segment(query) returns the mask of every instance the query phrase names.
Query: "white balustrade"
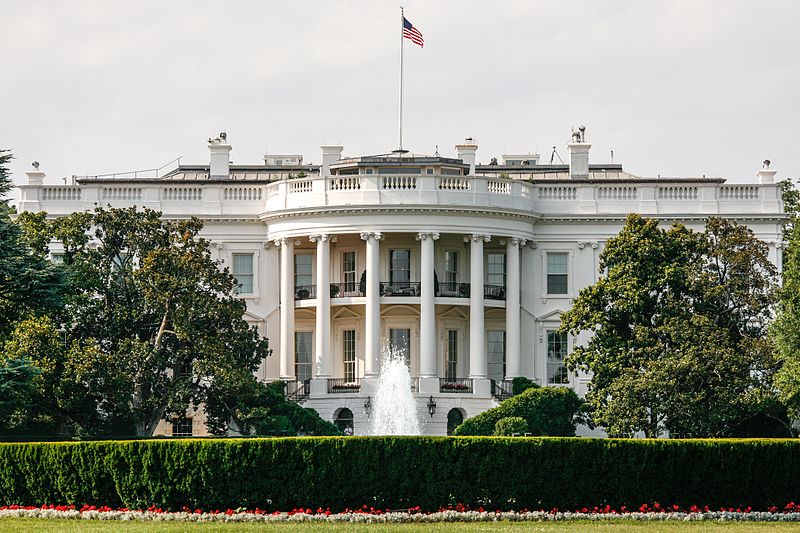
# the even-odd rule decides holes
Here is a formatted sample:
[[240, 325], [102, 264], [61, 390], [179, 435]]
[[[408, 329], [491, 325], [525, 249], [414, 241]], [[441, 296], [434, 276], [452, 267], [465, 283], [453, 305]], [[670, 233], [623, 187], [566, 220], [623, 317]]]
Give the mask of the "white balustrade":
[[197, 201], [202, 199], [203, 192], [203, 188], [199, 187], [168, 187], [163, 189], [163, 199], [167, 201]]
[[541, 200], [575, 200], [577, 197], [577, 187], [565, 186], [540, 186], [538, 189], [538, 198]]
[[443, 190], [447, 190], [466, 191], [471, 189], [471, 181], [469, 178], [462, 176], [443, 176], [438, 178], [438, 189]]
[[313, 183], [311, 179], [306, 179], [300, 180], [296, 180], [298, 179], [289, 181], [289, 194], [293, 194], [310, 192], [312, 191]]
[[417, 176], [382, 176], [382, 188], [385, 190], [415, 190], [417, 187]]
[[329, 190], [338, 191], [344, 191], [361, 190], [361, 180], [359, 176], [336, 176], [328, 178], [328, 186]]
[[658, 199], [665, 200], [696, 200], [698, 197], [698, 186], [663, 186], [658, 188]]
[[719, 190], [719, 198], [723, 200], [751, 200], [759, 198], [759, 187], [752, 185], [740, 185], [734, 186], [722, 185]]
[[510, 182], [506, 181], [488, 180], [487, 185], [487, 189], [489, 193], [498, 194], [510, 194]]
[[105, 201], [137, 201], [142, 199], [142, 189], [139, 187], [102, 187], [102, 199]]
[[263, 187], [246, 187], [225, 187], [223, 193], [223, 200], [242, 201], [258, 201], [262, 200], [263, 191]]
[[635, 200], [638, 195], [638, 187], [620, 186], [599, 186], [597, 189], [597, 200]]
[[47, 186], [42, 188], [42, 192], [41, 199], [51, 201], [77, 201], [81, 199], [82, 192], [81, 187], [75, 186], [63, 187], [65, 186]]

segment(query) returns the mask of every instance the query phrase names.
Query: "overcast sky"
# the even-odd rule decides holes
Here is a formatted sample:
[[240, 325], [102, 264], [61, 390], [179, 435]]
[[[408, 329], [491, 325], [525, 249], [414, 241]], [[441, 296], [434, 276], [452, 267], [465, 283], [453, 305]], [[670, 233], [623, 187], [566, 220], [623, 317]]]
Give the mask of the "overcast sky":
[[[347, 155], [384, 153], [397, 147], [399, 40], [398, 1], [134, 1], [4, 1], [0, 18], [0, 49], [4, 50], [0, 85], [0, 147], [13, 149], [15, 180], [21, 181], [32, 160], [39, 160], [49, 183], [60, 183], [60, 177], [157, 167], [180, 155], [185, 163], [207, 164], [206, 138], [226, 129], [235, 164], [258, 164], [265, 153], [303, 153], [307, 162], [320, 163], [320, 143], [343, 143]], [[405, 41], [405, 147], [417, 152], [456, 155], [453, 145], [470, 135], [477, 138], [479, 163], [505, 153], [539, 152], [546, 163], [554, 144], [563, 158], [571, 128], [585, 123], [593, 163], [608, 163], [611, 149], [627, 170], [642, 176], [723, 176], [737, 182], [752, 181], [763, 159], [769, 158], [782, 177], [800, 175], [800, 155], [794, 135], [800, 123], [797, 94], [800, 87], [800, 1], [781, 1], [493, 1], [489, 2], [405, 0], [406, 17], [425, 35], [424, 50]]]

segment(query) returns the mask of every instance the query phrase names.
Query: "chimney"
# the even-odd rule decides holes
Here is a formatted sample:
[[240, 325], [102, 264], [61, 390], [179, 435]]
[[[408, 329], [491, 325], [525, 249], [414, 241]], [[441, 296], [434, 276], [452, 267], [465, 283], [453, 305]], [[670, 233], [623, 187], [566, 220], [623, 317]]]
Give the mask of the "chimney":
[[33, 170], [27, 171], [26, 175], [28, 179], [27, 185], [43, 185], [43, 181], [45, 176], [45, 172], [39, 170], [40, 165], [38, 161], [34, 161], [32, 164]]
[[572, 142], [568, 143], [567, 148], [570, 160], [569, 164], [570, 178], [575, 179], [586, 179], [589, 175], [589, 150], [592, 145], [585, 142], [585, 126], [580, 126], [578, 132], [573, 132], [572, 137]]
[[776, 170], [772, 170], [769, 168], [771, 163], [770, 160], [764, 160], [762, 168], [757, 173], [758, 178], [760, 184], [774, 184], [774, 177], [777, 172]]
[[321, 145], [322, 153], [322, 167], [320, 175], [323, 176], [330, 176], [330, 166], [340, 160], [343, 152], [343, 146], [339, 145]]
[[455, 145], [459, 159], [461, 159], [464, 163], [469, 165], [469, 175], [475, 175], [475, 168], [476, 152], [478, 147], [476, 141], [471, 137], [467, 137], [463, 144], [459, 144]]
[[208, 144], [210, 155], [210, 179], [228, 179], [230, 168], [230, 153], [232, 146], [227, 141], [227, 133], [221, 132], [218, 137], [213, 139], [209, 138]]

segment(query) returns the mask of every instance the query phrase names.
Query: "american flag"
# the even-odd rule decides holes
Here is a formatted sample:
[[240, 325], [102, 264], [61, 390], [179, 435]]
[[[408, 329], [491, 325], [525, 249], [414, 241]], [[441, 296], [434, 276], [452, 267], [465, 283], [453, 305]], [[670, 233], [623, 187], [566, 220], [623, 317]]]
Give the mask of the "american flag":
[[410, 39], [414, 43], [422, 47], [424, 46], [424, 41], [423, 36], [420, 31], [413, 26], [404, 16], [403, 19], [403, 37]]

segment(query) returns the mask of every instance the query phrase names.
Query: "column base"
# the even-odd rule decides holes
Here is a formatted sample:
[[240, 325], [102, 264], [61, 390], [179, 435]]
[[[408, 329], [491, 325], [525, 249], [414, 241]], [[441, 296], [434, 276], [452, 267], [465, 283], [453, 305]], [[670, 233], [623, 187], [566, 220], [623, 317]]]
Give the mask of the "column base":
[[418, 380], [419, 387], [418, 388], [418, 392], [422, 394], [435, 394], [440, 392], [439, 381], [439, 377], [419, 377]]
[[322, 396], [327, 394], [327, 378], [315, 378], [310, 381], [310, 395], [313, 397], [317, 397]]
[[473, 394], [478, 395], [487, 396], [491, 396], [491, 380], [487, 378], [472, 378], [473, 386]]

